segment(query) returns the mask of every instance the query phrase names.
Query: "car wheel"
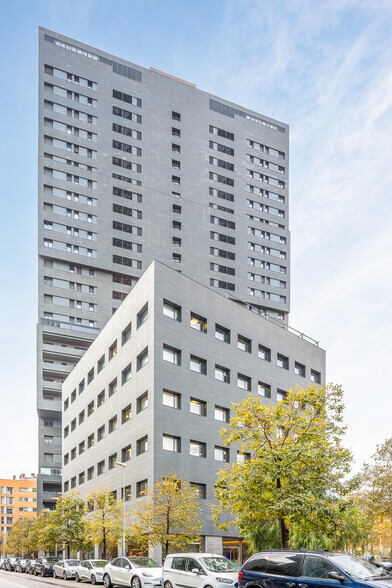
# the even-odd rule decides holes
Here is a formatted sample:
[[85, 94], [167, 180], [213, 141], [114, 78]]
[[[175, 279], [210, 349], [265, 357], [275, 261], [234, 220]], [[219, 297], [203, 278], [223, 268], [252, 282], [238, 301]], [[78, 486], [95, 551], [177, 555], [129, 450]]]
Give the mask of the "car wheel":
[[132, 579], [131, 583], [131, 587], [134, 588], [141, 588], [141, 584], [140, 579], [136, 576], [135, 575]]
[[80, 582], [81, 581], [78, 573], [76, 571], [75, 576], [75, 580], [76, 582]]
[[170, 581], [166, 581], [164, 585], [164, 588], [173, 588], [172, 585]]
[[94, 574], [92, 574], [90, 580], [92, 585], [95, 585], [96, 583], [96, 578]]
[[112, 583], [109, 575], [107, 574], [105, 574], [103, 579], [103, 583], [105, 588], [110, 588], [112, 587]]

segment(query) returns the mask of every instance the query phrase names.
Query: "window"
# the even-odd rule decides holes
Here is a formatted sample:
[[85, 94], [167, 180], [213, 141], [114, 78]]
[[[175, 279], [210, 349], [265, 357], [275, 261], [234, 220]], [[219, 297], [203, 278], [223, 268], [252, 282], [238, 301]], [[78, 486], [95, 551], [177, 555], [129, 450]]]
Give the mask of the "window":
[[190, 326], [195, 329], [201, 332], [206, 333], [207, 333], [207, 319], [201, 316], [194, 313], [191, 313], [190, 318]]
[[129, 445], [122, 449], [122, 462], [125, 462], [130, 460], [132, 455], [131, 444], [129, 444]]
[[250, 459], [250, 454], [245, 452], [237, 451], [237, 463], [244, 463]]
[[97, 400], [97, 407], [99, 407], [103, 405], [105, 401], [105, 390], [104, 390], [98, 395]]
[[81, 472], [79, 475], [79, 485], [84, 483], [85, 481], [85, 472]]
[[117, 392], [117, 378], [115, 378], [109, 385], [109, 397], [110, 397]]
[[173, 408], [180, 409], [181, 407], [181, 396], [179, 393], [173, 392], [167, 390], [163, 390], [163, 405]]
[[122, 383], [123, 385], [128, 381], [130, 380], [132, 372], [131, 371], [131, 362], [122, 372]]
[[112, 344], [109, 349], [109, 362], [117, 353], [117, 349], [118, 351], [117, 344], [117, 338]]
[[205, 375], [207, 374], [207, 361], [204, 359], [191, 355], [190, 358], [190, 369], [195, 372]]
[[190, 486], [194, 491], [196, 498], [206, 499], [206, 484], [199, 483], [195, 482], [190, 482]]
[[[128, 485], [124, 487], [125, 492], [125, 496], [124, 500], [127, 501], [131, 500], [131, 485]], [[123, 491], [121, 493], [123, 496]]]
[[67, 398], [64, 402], [64, 413], [69, 407], [69, 398]]
[[180, 177], [172, 175], [172, 183], [175, 185], [179, 186], [181, 181]]
[[251, 353], [252, 349], [252, 344], [251, 340], [243, 336], [239, 335], [238, 336], [238, 342], [237, 344], [238, 348], [246, 352]]
[[298, 577], [299, 573], [300, 564], [302, 560], [302, 554], [278, 553], [269, 553], [268, 570], [268, 574], [281, 576], [294, 577]]
[[131, 338], [132, 330], [132, 326], [130, 322], [127, 327], [122, 331], [122, 345], [123, 345]]
[[215, 379], [216, 379], [225, 383], [229, 383], [230, 381], [230, 370], [227, 368], [217, 365], [215, 365]]
[[181, 121], [181, 117], [180, 113], [173, 111], [172, 112], [172, 119], [177, 121]]
[[296, 375], [303, 377], [305, 377], [306, 374], [305, 367], [304, 365], [298, 362], [295, 362], [294, 367], [294, 371]]
[[148, 347], [147, 347], [138, 355], [137, 360], [137, 371], [138, 371], [148, 363]]
[[75, 488], [76, 486], [76, 476], [72, 478], [71, 481], [71, 488]]
[[180, 452], [181, 450], [181, 444], [180, 439], [179, 437], [163, 434], [163, 438], [162, 445], [163, 450], [174, 452]]
[[88, 416], [92, 415], [94, 412], [94, 400], [91, 402], [90, 402], [87, 408], [87, 412]]
[[197, 415], [202, 416], [206, 416], [207, 414], [207, 403], [204, 401], [195, 398], [191, 398], [190, 401], [190, 412]]
[[79, 443], [79, 455], [83, 453], [84, 453], [85, 449], [85, 441], [83, 441]]
[[104, 438], [105, 436], [105, 427], [103, 424], [97, 431], [97, 440], [98, 442]]
[[277, 402], [284, 401], [287, 396], [287, 392], [283, 390], [278, 389], [277, 392]]
[[269, 385], [259, 381], [258, 384], [258, 394], [263, 397], [266, 398], [271, 398], [271, 386]]
[[144, 480], [137, 482], [136, 487], [136, 497], [138, 498], [145, 495], [148, 491], [148, 482], [146, 478], [145, 480]]
[[216, 405], [215, 408], [215, 417], [214, 415], [215, 420], [222, 421], [220, 422], [228, 423], [230, 419], [230, 410], [227, 408], [221, 407]]
[[146, 409], [148, 406], [148, 392], [145, 392], [144, 394], [140, 396], [137, 400], [137, 413], [139, 413]]
[[91, 383], [94, 378], [94, 368], [92, 368], [89, 372], [87, 378], [87, 382], [88, 384]]
[[122, 424], [123, 424], [131, 419], [132, 414], [131, 409], [131, 404], [130, 404], [122, 410]]
[[306, 578], [316, 578], [320, 579], [329, 580], [328, 574], [332, 571], [336, 572], [336, 570], [332, 564], [326, 560], [320, 557], [313, 555], [306, 555], [303, 565], [302, 576]]
[[76, 447], [71, 450], [71, 455], [70, 453], [71, 460], [74, 460], [75, 459], [77, 454], [76, 449]]
[[64, 465], [67, 465], [69, 462], [69, 455], [68, 453], [64, 455], [64, 457], [63, 461]]
[[220, 325], [216, 324], [215, 327], [215, 338], [221, 341], [228, 343], [230, 343], [230, 330]]
[[173, 127], [172, 128], [172, 136], [180, 137], [181, 136], [181, 132], [180, 129]]
[[79, 394], [80, 394], [84, 391], [85, 387], [85, 380], [83, 379], [79, 384]]
[[79, 414], [79, 424], [82, 424], [84, 422], [85, 418], [85, 412], [83, 409]]
[[258, 357], [266, 361], [271, 361], [271, 349], [268, 348], [260, 344], [259, 343], [258, 350]]
[[288, 357], [278, 353], [277, 356], [277, 366], [287, 370], [289, 369], [289, 361]]
[[69, 482], [67, 481], [65, 482], [64, 483], [64, 492], [68, 492], [69, 488]]
[[181, 321], [181, 307], [167, 300], [163, 300], [163, 315], [177, 321]]
[[114, 468], [116, 464], [117, 458], [117, 453], [116, 453], [109, 456], [108, 461], [108, 469], [110, 470]]
[[104, 355], [98, 360], [97, 365], [97, 372], [100, 373], [104, 367], [105, 365], [105, 355]]
[[238, 373], [237, 378], [237, 385], [238, 387], [248, 391], [252, 390], [251, 389], [251, 378], [245, 375]]
[[71, 423], [71, 432], [75, 430], [76, 428], [76, 418], [72, 420]]
[[137, 318], [137, 328], [141, 328], [139, 327], [147, 320], [148, 316], [148, 304], [147, 302], [139, 312], [138, 311]]
[[207, 454], [207, 450], [206, 443], [191, 440], [190, 443], [190, 455], [192, 456], [205, 458]]
[[94, 433], [92, 434], [88, 437], [88, 448], [90, 448], [94, 446], [95, 441], [94, 437]]
[[229, 456], [229, 449], [224, 447], [216, 446], [215, 445], [214, 455], [214, 459], [217, 461], [228, 462], [230, 461]]
[[111, 418], [109, 422], [109, 433], [111, 433], [117, 429], [118, 422], [117, 415]]
[[73, 403], [76, 399], [76, 390], [73, 390], [72, 394], [71, 392], [71, 403]]
[[310, 376], [311, 382], [318, 384], [321, 384], [321, 374], [318, 372], [312, 369], [311, 372], [311, 378]]
[[148, 450], [148, 435], [147, 435], [142, 438], [138, 440], [137, 441], [137, 455], [140, 455], [147, 452]]
[[177, 253], [172, 253], [172, 260], [177, 263], [181, 263], [181, 255]]
[[97, 474], [98, 476], [104, 473], [105, 469], [105, 460], [101, 460], [97, 465]]
[[53, 419], [44, 419], [44, 426], [47, 427], [53, 427]]
[[181, 162], [177, 160], [172, 159], [172, 167], [176, 169], [180, 169], [181, 167]]
[[177, 365], [181, 365], [181, 351], [178, 349], [171, 347], [167, 345], [163, 345], [163, 360], [171, 363]]

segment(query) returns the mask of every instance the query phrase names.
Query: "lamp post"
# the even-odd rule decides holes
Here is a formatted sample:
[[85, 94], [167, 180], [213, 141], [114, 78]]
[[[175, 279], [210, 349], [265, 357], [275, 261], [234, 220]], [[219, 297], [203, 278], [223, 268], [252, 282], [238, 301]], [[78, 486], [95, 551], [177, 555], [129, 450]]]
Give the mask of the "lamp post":
[[127, 465], [126, 463], [118, 462], [115, 464], [123, 469], [123, 531], [122, 552], [122, 556], [125, 557], [125, 469]]

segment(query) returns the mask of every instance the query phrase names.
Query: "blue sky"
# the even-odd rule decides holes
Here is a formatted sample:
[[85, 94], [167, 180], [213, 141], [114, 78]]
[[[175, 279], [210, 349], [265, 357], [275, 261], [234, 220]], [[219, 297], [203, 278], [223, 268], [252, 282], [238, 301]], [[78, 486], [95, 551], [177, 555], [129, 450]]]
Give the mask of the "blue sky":
[[290, 208], [292, 239], [292, 308], [290, 324], [318, 340], [327, 351], [327, 380], [344, 386], [348, 437], [358, 468], [391, 433], [392, 396], [389, 381], [391, 356], [391, 307], [392, 89], [392, 3], [388, 0], [274, 0], [212, 0], [184, 1], [120, 0], [64, 0], [2, 1], [0, 29], [2, 88], [0, 95], [1, 153], [0, 191], [2, 202], [0, 241], [1, 246], [0, 331], [0, 478], [37, 470], [37, 434], [35, 404], [35, 326], [37, 318], [36, 243], [37, 79], [38, 26], [43, 26], [146, 67], [151, 66], [196, 83], [197, 87], [290, 124]]

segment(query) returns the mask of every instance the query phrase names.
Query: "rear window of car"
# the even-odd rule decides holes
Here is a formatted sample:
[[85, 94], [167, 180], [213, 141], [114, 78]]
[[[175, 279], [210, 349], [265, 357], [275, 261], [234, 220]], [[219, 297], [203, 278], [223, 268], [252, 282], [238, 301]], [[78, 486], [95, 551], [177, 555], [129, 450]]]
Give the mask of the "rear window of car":
[[261, 554], [257, 555], [249, 560], [244, 564], [244, 570], [251, 572], [266, 573], [269, 556], [269, 554]]
[[173, 569], [180, 570], [184, 570], [185, 568], [185, 558], [183, 557], [175, 557], [174, 559], [173, 557], [171, 568]]
[[294, 577], [298, 577], [299, 575], [300, 566], [302, 555], [298, 554], [284, 553], [271, 553], [269, 557], [267, 568], [267, 574]]

